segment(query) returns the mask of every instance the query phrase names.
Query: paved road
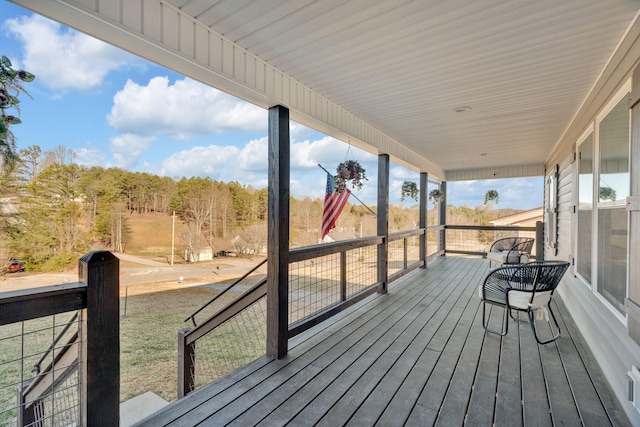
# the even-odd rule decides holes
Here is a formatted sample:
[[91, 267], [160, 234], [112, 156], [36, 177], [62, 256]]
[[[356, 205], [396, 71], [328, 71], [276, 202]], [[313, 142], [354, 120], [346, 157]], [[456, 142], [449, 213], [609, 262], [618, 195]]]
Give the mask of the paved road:
[[[172, 282], [195, 285], [209, 283], [229, 283], [244, 274], [256, 265], [260, 260], [249, 260], [238, 258], [226, 258], [213, 261], [195, 264], [184, 264], [171, 266], [167, 264], [126, 254], [114, 253], [118, 258], [141, 265], [143, 267], [120, 267], [120, 279], [121, 287], [152, 283], [167, 282]], [[66, 273], [36, 273], [24, 272], [7, 274], [0, 278], [0, 292], [74, 282], [78, 280], [77, 273], [72, 272]], [[266, 265], [261, 267], [261, 271], [266, 273]]]

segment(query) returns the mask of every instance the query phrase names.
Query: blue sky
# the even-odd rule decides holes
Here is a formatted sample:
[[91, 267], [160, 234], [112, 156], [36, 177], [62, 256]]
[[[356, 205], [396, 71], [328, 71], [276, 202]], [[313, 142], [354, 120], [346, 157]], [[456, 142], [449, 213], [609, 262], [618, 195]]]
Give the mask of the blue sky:
[[[16, 68], [23, 68], [36, 75], [36, 81], [25, 85], [33, 99], [21, 96], [21, 124], [13, 127], [19, 149], [36, 144], [45, 151], [61, 145], [74, 151], [77, 163], [89, 166], [117, 167], [171, 177], [208, 176], [216, 180], [238, 182], [260, 188], [267, 186], [267, 114], [264, 110], [30, 12], [2, 0], [0, 9], [0, 54], [8, 57]], [[375, 204], [377, 187], [377, 157], [293, 122], [291, 128], [291, 191], [294, 196], [322, 197], [326, 178], [318, 163], [333, 173], [338, 163], [348, 159], [358, 160], [366, 170], [369, 178], [361, 190], [353, 192], [366, 203]], [[542, 177], [513, 180], [471, 181], [448, 184], [448, 203], [473, 206], [482, 204], [487, 190], [496, 189], [500, 196], [499, 206], [531, 209], [542, 205]], [[392, 163], [390, 198], [391, 203], [399, 202], [403, 180], [418, 181], [418, 174]]]

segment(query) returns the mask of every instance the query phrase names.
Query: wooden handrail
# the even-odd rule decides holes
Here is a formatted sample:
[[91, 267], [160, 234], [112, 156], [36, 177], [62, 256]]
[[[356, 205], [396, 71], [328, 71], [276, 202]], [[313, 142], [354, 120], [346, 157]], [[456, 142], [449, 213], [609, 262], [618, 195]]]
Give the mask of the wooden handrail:
[[[79, 328], [77, 334], [56, 357], [52, 365], [28, 385], [24, 383], [20, 385], [18, 420], [20, 424], [38, 424], [46, 414], [40, 412], [43, 393], [50, 390], [58, 380], [71, 373], [73, 367], [78, 366], [80, 381], [80, 425], [111, 426], [119, 424], [120, 367], [119, 316], [119, 259], [107, 251], [88, 252], [79, 261], [79, 282], [0, 293], [0, 326], [72, 311], [80, 311]], [[55, 381], [50, 373], [55, 371], [57, 377]], [[77, 353], [68, 350], [77, 347]], [[25, 402], [25, 393], [30, 395]]]
[[185, 333], [185, 344], [191, 344], [211, 330], [234, 316], [245, 308], [257, 301], [262, 297], [266, 295], [266, 277], [258, 283], [241, 295], [241, 296], [230, 303], [218, 312], [199, 325]]
[[420, 229], [405, 230], [392, 233], [389, 234], [389, 241], [395, 241], [400, 240], [411, 237], [416, 237], [421, 235], [425, 233], [425, 229], [423, 228], [418, 228]]
[[446, 229], [472, 230], [487, 231], [532, 231], [536, 232], [536, 227], [534, 226], [523, 227], [519, 226], [491, 226], [469, 225], [447, 225], [442, 226]]
[[191, 319], [194, 326], [197, 326], [195, 320], [195, 316], [231, 289], [250, 275], [267, 262], [267, 259], [264, 259], [245, 274], [227, 287], [222, 291], [206, 303], [199, 309], [197, 310], [184, 320], [185, 322]]
[[82, 309], [86, 307], [87, 301], [87, 283], [76, 282], [67, 284], [56, 285], [20, 290], [4, 292], [0, 293], [0, 326], [4, 325], [62, 313]]
[[303, 261], [329, 255], [363, 247], [379, 244], [383, 242], [383, 237], [379, 236], [372, 236], [353, 239], [345, 241], [334, 242], [296, 248], [290, 250], [289, 259], [290, 263]]

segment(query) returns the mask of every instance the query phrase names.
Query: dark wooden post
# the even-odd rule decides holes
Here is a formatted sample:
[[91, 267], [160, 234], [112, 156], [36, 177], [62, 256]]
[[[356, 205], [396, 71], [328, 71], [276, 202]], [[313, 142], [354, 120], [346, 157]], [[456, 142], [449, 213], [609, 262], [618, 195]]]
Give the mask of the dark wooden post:
[[178, 370], [177, 393], [177, 397], [180, 399], [195, 389], [195, 380], [194, 382], [195, 368], [194, 363], [195, 357], [194, 344], [186, 344], [185, 336], [192, 328], [184, 328], [178, 331]]
[[424, 173], [420, 173], [420, 183], [419, 206], [419, 227], [425, 230], [419, 239], [419, 256], [423, 264], [421, 268], [427, 268], [427, 198], [428, 178], [428, 174], [423, 172]]
[[[17, 397], [18, 399], [17, 424], [19, 426], [36, 426], [36, 413], [44, 414], [41, 401], [34, 402], [30, 405], [27, 405], [26, 397], [24, 392], [29, 386], [34, 379], [30, 379], [18, 385]], [[42, 424], [42, 414], [37, 420]]]
[[[446, 182], [442, 181], [440, 187], [440, 188], [444, 195], [443, 201], [440, 201], [439, 207], [440, 225], [446, 225], [446, 217], [447, 197]], [[446, 228], [441, 231], [440, 248], [438, 249], [443, 251], [443, 255], [446, 250]]]
[[267, 347], [266, 352], [268, 356], [279, 359], [285, 356], [288, 350], [288, 290], [289, 224], [290, 168], [289, 110], [282, 106], [276, 106], [269, 109], [268, 173], [268, 248], [267, 277]]
[[104, 427], [119, 425], [120, 377], [119, 297], [119, 259], [108, 251], [87, 252], [79, 261], [79, 280], [87, 284], [87, 308], [81, 311], [82, 320], [79, 328], [81, 343], [79, 353], [81, 380], [81, 425]]
[[340, 295], [341, 301], [346, 301], [347, 297], [347, 291], [346, 287], [347, 283], [347, 260], [346, 251], [342, 251], [340, 254]]
[[403, 254], [403, 269], [407, 269], [408, 263], [408, 248], [409, 240], [408, 238], [404, 238], [403, 241], [403, 249], [404, 247]]
[[377, 274], [378, 282], [382, 283], [382, 287], [379, 293], [386, 293], [388, 284], [388, 240], [389, 236], [388, 225], [389, 186], [389, 154], [382, 154], [378, 156], [378, 185], [377, 208], [377, 235], [383, 237], [383, 242], [378, 245], [378, 253], [377, 262], [378, 272]]
[[535, 239], [536, 251], [536, 261], [544, 261], [544, 224], [540, 221], [536, 221], [536, 235]]

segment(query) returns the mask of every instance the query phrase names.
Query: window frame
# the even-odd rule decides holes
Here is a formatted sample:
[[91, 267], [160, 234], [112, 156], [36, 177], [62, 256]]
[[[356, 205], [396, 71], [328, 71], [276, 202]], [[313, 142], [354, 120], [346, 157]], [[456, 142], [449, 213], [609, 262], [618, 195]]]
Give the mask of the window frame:
[[574, 174], [575, 178], [574, 191], [575, 189], [574, 204], [575, 221], [574, 228], [575, 237], [574, 242], [574, 252], [575, 256], [574, 275], [586, 286], [591, 290], [594, 290], [592, 282], [588, 280], [580, 274], [578, 270], [579, 255], [579, 243], [578, 239], [579, 231], [579, 209], [580, 199], [579, 195], [580, 187], [580, 146], [591, 136], [592, 151], [591, 166], [591, 222], [590, 226], [591, 232], [591, 248], [590, 252], [591, 256], [591, 270], [590, 272], [592, 279], [597, 271], [593, 263], [594, 253], [594, 247], [597, 243], [594, 235], [594, 207], [593, 203], [594, 199], [594, 184], [595, 180], [594, 165], [596, 160], [595, 145], [595, 122], [592, 122], [577, 140], [575, 153], [576, 157]]
[[[610, 302], [602, 295], [598, 281], [598, 262], [599, 258], [598, 245], [600, 237], [598, 231], [599, 219], [600, 197], [599, 191], [600, 185], [601, 144], [600, 137], [600, 124], [618, 104], [626, 98], [632, 89], [632, 81], [629, 77], [620, 87], [603, 107], [596, 116], [594, 122], [594, 146], [593, 185], [592, 254], [592, 292], [613, 315], [626, 327], [628, 315], [627, 313], [623, 314]], [[626, 271], [625, 284], [625, 299], [628, 298], [629, 292], [629, 216], [627, 211], [626, 219], [627, 223]], [[631, 135], [631, 113], [628, 109], [629, 140]], [[630, 140], [629, 142], [629, 153], [628, 161], [631, 162], [630, 151]], [[632, 165], [629, 163], [629, 172]]]

